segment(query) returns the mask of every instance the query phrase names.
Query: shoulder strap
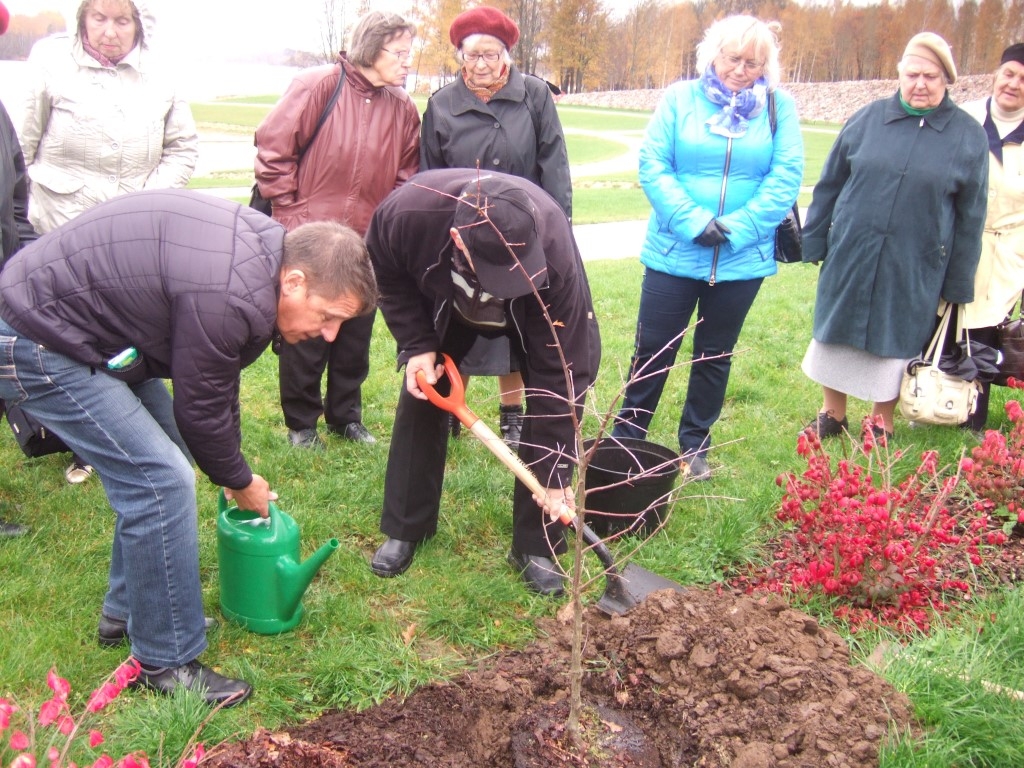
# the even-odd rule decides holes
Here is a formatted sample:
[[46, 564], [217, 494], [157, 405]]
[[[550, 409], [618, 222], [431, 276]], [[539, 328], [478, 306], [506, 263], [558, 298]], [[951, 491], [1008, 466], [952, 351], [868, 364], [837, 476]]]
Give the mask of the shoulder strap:
[[298, 158], [301, 159], [307, 150], [312, 144], [326, 120], [335, 106], [342, 88], [345, 77], [345, 71], [343, 63], [338, 65], [340, 70], [337, 83], [332, 95], [320, 116], [313, 132], [307, 144], [299, 152]]
[[769, 113], [769, 121], [772, 135], [776, 134], [777, 121], [777, 117], [775, 99], [775, 95], [773, 90], [769, 90], [767, 96], [767, 102]]
[[540, 132], [539, 117], [532, 101], [532, 93], [530, 88], [526, 86], [527, 78], [536, 76], [530, 75], [523, 73], [525, 92], [525, 97], [524, 101], [531, 117], [534, 128], [535, 136], [535, 140], [539, 141], [540, 137]]

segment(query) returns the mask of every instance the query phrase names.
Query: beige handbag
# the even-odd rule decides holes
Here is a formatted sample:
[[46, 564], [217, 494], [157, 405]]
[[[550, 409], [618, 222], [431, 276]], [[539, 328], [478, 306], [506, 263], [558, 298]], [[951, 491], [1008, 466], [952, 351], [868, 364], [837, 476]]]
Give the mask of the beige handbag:
[[899, 402], [900, 410], [905, 418], [918, 423], [949, 426], [956, 426], [964, 423], [975, 411], [982, 386], [976, 381], [969, 381], [943, 372], [939, 367], [942, 343], [946, 335], [952, 312], [952, 305], [947, 305], [941, 322], [933, 337], [923, 358], [917, 358], [909, 362], [901, 383]]

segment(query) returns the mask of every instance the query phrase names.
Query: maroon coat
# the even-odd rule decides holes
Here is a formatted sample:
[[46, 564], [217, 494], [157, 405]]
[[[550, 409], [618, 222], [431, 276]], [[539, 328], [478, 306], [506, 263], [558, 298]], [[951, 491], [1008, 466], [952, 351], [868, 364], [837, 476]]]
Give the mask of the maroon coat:
[[[406, 91], [395, 87], [373, 87], [355, 66], [342, 59], [346, 75], [337, 103], [310, 146], [309, 139], [338, 82], [339, 64], [306, 70], [296, 78], [256, 131], [257, 156], [255, 163], [256, 176], [262, 196], [273, 201], [273, 216], [290, 231], [305, 222], [330, 220], [344, 223], [363, 235], [378, 202], [419, 170], [419, 113]], [[308, 146], [300, 161], [299, 150]]]

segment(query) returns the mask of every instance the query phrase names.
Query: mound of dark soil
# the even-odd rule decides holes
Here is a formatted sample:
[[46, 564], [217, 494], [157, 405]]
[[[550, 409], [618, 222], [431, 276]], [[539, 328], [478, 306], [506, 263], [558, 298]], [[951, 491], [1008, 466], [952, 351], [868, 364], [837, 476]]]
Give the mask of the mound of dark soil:
[[877, 765], [878, 748], [892, 726], [903, 731], [912, 724], [909, 702], [882, 679], [863, 667], [851, 666], [847, 646], [839, 636], [779, 600], [751, 598], [712, 590], [656, 593], [626, 616], [609, 618], [591, 608], [585, 616], [583, 749], [572, 748], [563, 731], [568, 712], [570, 636], [568, 608], [542, 626], [546, 637], [523, 650], [492, 657], [452, 682], [423, 687], [403, 701], [391, 700], [364, 712], [333, 712], [286, 733], [257, 732], [251, 739], [225, 747], [206, 764], [220, 768], [312, 767], [549, 768], [564, 766], [665, 768], [675, 766], [750, 768], [866, 768]]

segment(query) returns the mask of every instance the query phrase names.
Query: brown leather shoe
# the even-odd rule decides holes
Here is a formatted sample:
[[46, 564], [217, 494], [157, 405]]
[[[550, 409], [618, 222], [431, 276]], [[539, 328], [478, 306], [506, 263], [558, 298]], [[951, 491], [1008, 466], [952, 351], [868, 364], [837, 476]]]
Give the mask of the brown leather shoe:
[[815, 420], [808, 424], [804, 429], [810, 429], [821, 438], [833, 437], [842, 435], [849, 427], [848, 419], [845, 417], [841, 420], [836, 419], [827, 413], [819, 412]]

